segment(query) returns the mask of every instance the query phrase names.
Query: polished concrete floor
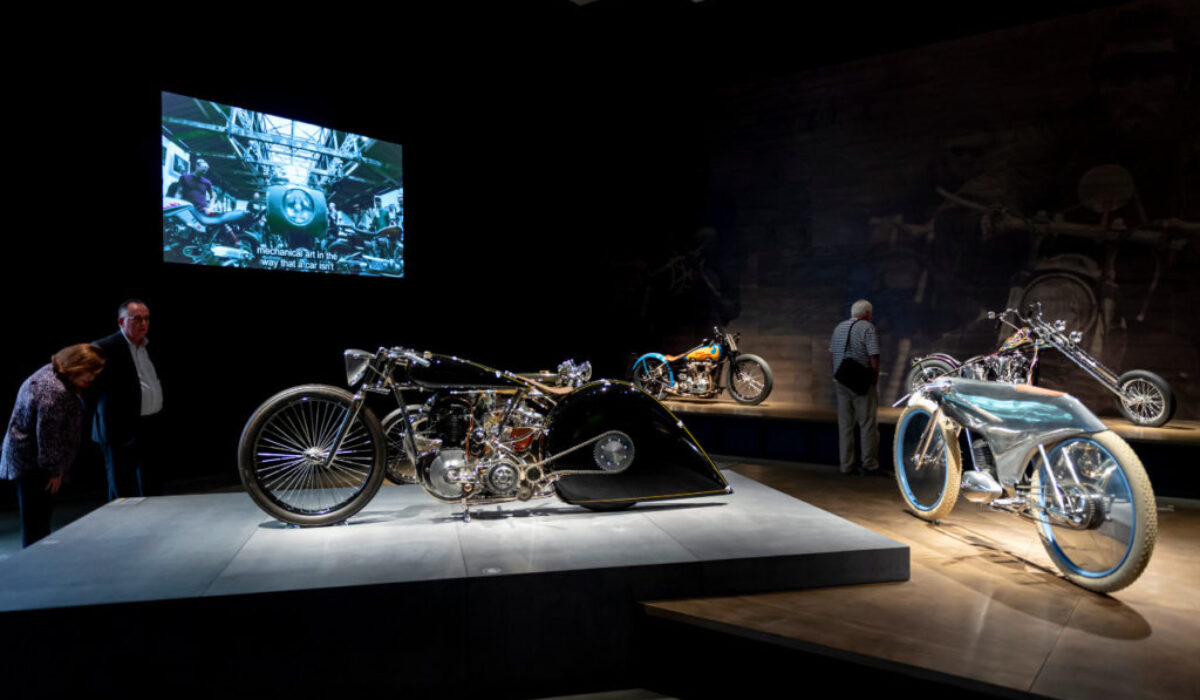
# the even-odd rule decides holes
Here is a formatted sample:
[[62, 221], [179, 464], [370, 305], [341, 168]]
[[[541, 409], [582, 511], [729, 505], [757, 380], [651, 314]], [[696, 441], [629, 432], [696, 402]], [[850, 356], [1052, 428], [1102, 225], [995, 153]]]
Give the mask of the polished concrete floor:
[[[726, 397], [714, 400], [672, 400], [663, 402], [673, 412], [685, 418], [690, 414], [711, 415], [730, 415], [744, 417], [830, 422], [837, 422], [836, 406], [768, 400], [753, 406], [740, 404]], [[1190, 420], [1173, 420], [1158, 428], [1138, 426], [1124, 418], [1106, 414], [1099, 417], [1112, 430], [1127, 440], [1186, 445], [1200, 445], [1200, 421]], [[878, 421], [882, 424], [895, 424], [904, 407], [893, 407], [881, 405], [878, 411]]]
[[[1158, 545], [1147, 570], [1135, 584], [1108, 597], [1090, 593], [1063, 580], [1049, 562], [1030, 523], [963, 502], [937, 527], [905, 514], [893, 479], [839, 476], [834, 466], [760, 461], [729, 457], [718, 460], [737, 472], [908, 546], [911, 553], [911, 579], [905, 582], [833, 587], [778, 593], [647, 602], [644, 607], [651, 614], [832, 657], [902, 669], [920, 669], [967, 678], [995, 687], [1059, 698], [1200, 698], [1200, 570], [1200, 502], [1160, 499]], [[0, 511], [0, 561], [20, 551], [15, 511]], [[68, 522], [101, 504], [79, 500], [56, 509], [56, 521]], [[237, 491], [237, 486], [217, 489], [183, 485], [171, 492]]]
[[1200, 552], [1200, 502], [1159, 500], [1159, 533], [1155, 554], [1141, 578], [1126, 589], [1107, 596], [1085, 591], [1057, 575], [1031, 523], [963, 501], [937, 526], [906, 514], [893, 478], [841, 476], [830, 466], [729, 460], [733, 470], [911, 547], [911, 579], [905, 582], [836, 587], [756, 595], [650, 602], [645, 607], [652, 615], [840, 658], [898, 669], [968, 678], [994, 687], [1058, 698], [1200, 698]]

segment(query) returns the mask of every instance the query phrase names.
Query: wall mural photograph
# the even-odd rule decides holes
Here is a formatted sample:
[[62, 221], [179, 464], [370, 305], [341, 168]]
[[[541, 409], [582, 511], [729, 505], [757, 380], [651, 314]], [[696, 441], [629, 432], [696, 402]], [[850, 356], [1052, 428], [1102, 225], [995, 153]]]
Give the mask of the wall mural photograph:
[[404, 277], [404, 198], [401, 145], [210, 101], [164, 92], [162, 96], [163, 258], [166, 262], [217, 266], [390, 277]]
[[[1200, 379], [1200, 336], [1190, 316], [1200, 301], [1196, 272], [1200, 234], [1200, 121], [1194, 73], [1198, 12], [1186, 2], [1112, 8], [804, 72], [715, 88], [708, 126], [707, 223], [714, 226], [685, 259], [709, 274], [684, 276], [673, 288], [704, 291], [674, 295], [682, 313], [697, 310], [696, 297], [711, 298], [707, 314], [754, 339], [776, 370], [776, 400], [830, 404], [829, 332], [858, 297], [873, 301], [884, 348], [880, 400], [890, 403], [906, 393], [912, 359], [941, 353], [956, 363], [995, 352], [1014, 330], [987, 315], [1041, 304], [1045, 319], [1079, 335], [1075, 347], [1119, 375], [1136, 368], [1159, 374], [1172, 389], [1182, 418], [1194, 418]], [[1104, 413], [1118, 414], [1113, 395], [1060, 351], [1041, 352], [1038, 383], [1069, 391]], [[717, 236], [736, 241], [723, 255], [702, 253]], [[658, 294], [658, 303], [641, 311], [662, 318], [669, 295]]]

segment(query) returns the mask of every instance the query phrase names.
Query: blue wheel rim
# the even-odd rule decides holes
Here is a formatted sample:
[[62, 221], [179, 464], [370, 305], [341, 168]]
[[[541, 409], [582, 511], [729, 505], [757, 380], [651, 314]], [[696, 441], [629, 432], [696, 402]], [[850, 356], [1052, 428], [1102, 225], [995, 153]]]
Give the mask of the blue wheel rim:
[[[940, 481], [936, 475], [931, 475], [933, 467], [925, 466], [919, 476], [916, 470], [911, 474], [909, 457], [914, 455], [920, 444], [921, 436], [933, 415], [923, 409], [917, 409], [907, 414], [898, 429], [894, 456], [897, 474], [906, 499], [915, 509], [927, 512], [937, 507], [943, 500], [949, 476], [947, 447], [940, 430], [935, 438], [940, 444], [942, 458], [938, 463], [940, 467]], [[915, 419], [920, 422], [914, 424]]]
[[[1039, 526], [1050, 550], [1069, 572], [1082, 577], [1096, 579], [1108, 576], [1122, 567], [1128, 559], [1137, 537], [1137, 508], [1128, 479], [1121, 465], [1109, 451], [1097, 442], [1085, 437], [1068, 439], [1056, 446], [1048, 455], [1056, 477], [1061, 482], [1068, 478], [1063, 460], [1064, 454], [1090, 452], [1089, 459], [1097, 457], [1104, 466], [1096, 470], [1076, 468], [1080, 472], [1080, 481], [1101, 492], [1106, 510], [1105, 520], [1097, 529], [1075, 530], [1063, 527], [1056, 528], [1045, 514], [1040, 520]], [[1049, 496], [1047, 490], [1050, 486], [1045, 475], [1045, 466], [1039, 458], [1037, 467], [1042, 473], [1040, 480], [1041, 491], [1036, 502], [1043, 508], [1054, 506], [1053, 498]], [[1073, 462], [1079, 462], [1078, 454], [1073, 456]], [[1095, 472], [1092, 477], [1087, 476], [1088, 471]]]

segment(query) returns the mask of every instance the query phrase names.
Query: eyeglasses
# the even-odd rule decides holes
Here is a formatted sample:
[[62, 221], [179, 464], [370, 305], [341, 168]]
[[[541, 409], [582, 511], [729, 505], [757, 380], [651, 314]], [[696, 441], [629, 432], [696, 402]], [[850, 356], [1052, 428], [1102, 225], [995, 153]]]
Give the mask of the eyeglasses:
[[126, 318], [128, 321], [140, 323], [144, 322], [148, 323], [150, 319], [149, 315], [135, 315], [133, 316], [127, 316]]

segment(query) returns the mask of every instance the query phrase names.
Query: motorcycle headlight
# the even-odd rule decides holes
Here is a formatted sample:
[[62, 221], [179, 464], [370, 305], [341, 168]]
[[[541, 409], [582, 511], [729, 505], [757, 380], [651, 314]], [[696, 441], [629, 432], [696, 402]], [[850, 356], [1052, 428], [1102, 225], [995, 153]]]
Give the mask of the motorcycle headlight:
[[313, 198], [305, 191], [298, 189], [291, 189], [284, 194], [283, 201], [283, 212], [288, 221], [294, 225], [300, 227], [306, 226], [315, 216], [315, 204]]
[[362, 381], [374, 357], [374, 353], [355, 349], [349, 349], [344, 352], [344, 360], [348, 386], [354, 387]]

